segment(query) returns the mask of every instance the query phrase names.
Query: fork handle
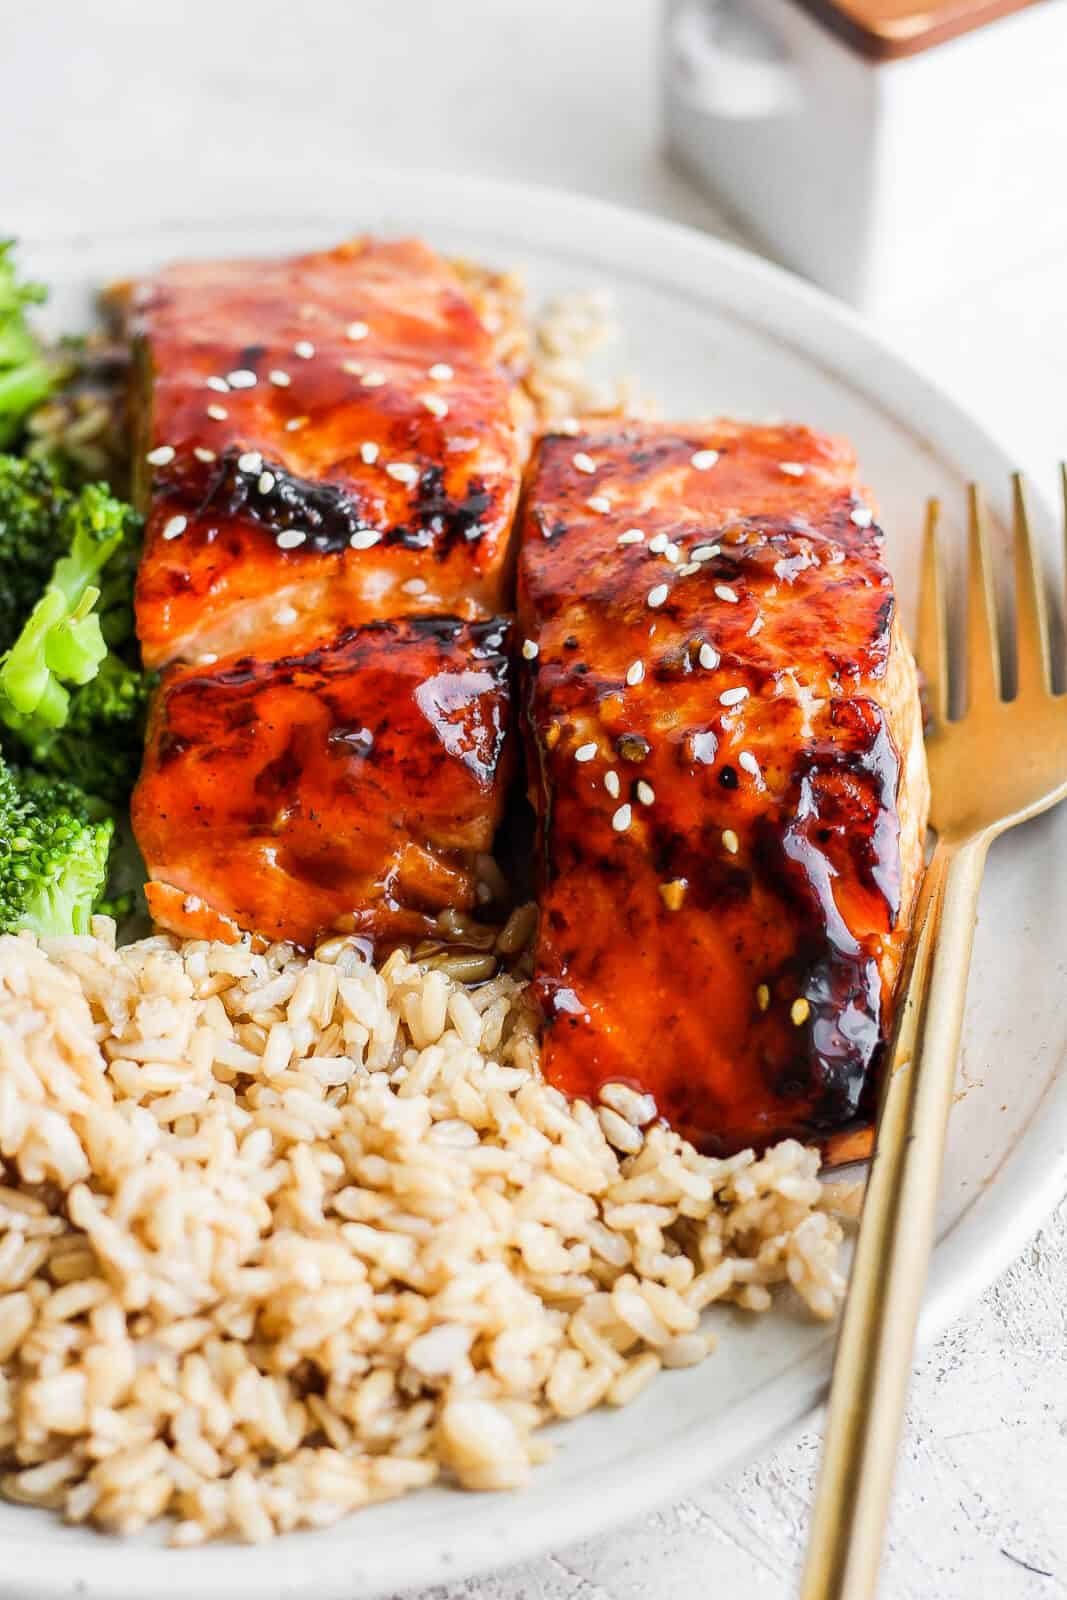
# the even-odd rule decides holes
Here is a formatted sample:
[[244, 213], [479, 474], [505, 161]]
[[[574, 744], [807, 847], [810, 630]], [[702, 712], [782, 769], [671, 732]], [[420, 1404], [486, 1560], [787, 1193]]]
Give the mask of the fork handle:
[[822, 1465], [809, 1536], [800, 1600], [868, 1600], [875, 1594], [918, 1317], [933, 1238], [948, 1114], [952, 1103], [978, 897], [989, 839], [984, 835], [959, 844], [939, 841], [920, 890], [911, 960], [879, 1117], [877, 1136], [833, 1369]]

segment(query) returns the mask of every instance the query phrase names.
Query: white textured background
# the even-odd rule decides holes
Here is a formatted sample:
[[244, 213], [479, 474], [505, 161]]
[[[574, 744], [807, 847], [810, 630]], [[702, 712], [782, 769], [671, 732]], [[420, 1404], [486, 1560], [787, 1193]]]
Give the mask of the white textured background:
[[[665, 168], [657, 151], [655, 0], [189, 0], [53, 0], [31, 6], [7, 0], [0, 21], [0, 233], [295, 208], [313, 192], [344, 196], [350, 170], [373, 162], [522, 178], [598, 194], [741, 237], [711, 205]], [[882, 1595], [892, 1600], [1043, 1600], [1067, 1593], [1067, 1214], [1060, 1213], [1026, 1254], [919, 1366], [914, 1389]], [[420, 1600], [692, 1600], [714, 1595], [780, 1600], [794, 1592], [818, 1444], [808, 1434], [748, 1471], [622, 1531], [493, 1578], [426, 1593]], [[1037, 254], [1022, 270], [999, 276], [976, 267], [975, 281], [911, 307], [886, 329], [904, 349], [955, 392], [1043, 479], [1067, 446], [1067, 260]]]

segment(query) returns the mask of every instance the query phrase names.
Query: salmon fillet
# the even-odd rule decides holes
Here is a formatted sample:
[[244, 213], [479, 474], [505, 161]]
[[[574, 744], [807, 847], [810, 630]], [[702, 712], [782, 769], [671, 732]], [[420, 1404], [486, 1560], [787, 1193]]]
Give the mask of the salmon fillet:
[[467, 268], [452, 266], [419, 242], [361, 239], [292, 260], [181, 263], [121, 293], [137, 371], [135, 497], [149, 517], [136, 597], [137, 626], [146, 666], [241, 650], [260, 656], [288, 654], [298, 639], [330, 639], [342, 628], [397, 615], [450, 613], [465, 619], [489, 618], [504, 608], [509, 581], [508, 544], [528, 442], [525, 406], [514, 368], [522, 347], [515, 305]]
[[541, 441], [526, 484], [519, 570], [519, 638], [525, 645], [521, 695], [531, 800], [538, 815], [541, 918], [532, 991], [544, 1022], [543, 1072], [560, 1089], [595, 1100], [602, 1084], [617, 1080], [653, 1095], [662, 1116], [709, 1152], [725, 1152], [791, 1135], [818, 1141], [837, 1159], [863, 1152], [923, 850], [928, 795], [915, 668], [899, 624], [869, 495], [860, 488], [850, 447], [801, 428], [721, 424], [633, 424]]
[[393, 939], [430, 933], [440, 910], [476, 904], [476, 856], [490, 849], [503, 807], [511, 765], [508, 622], [464, 623], [453, 619], [415, 618], [350, 628], [325, 647], [272, 661], [230, 657], [207, 670], [185, 666], [168, 669], [151, 716], [144, 767], [130, 806], [134, 829], [152, 877], [146, 891], [156, 920], [182, 935], [233, 940], [241, 929], [308, 947], [330, 931]]

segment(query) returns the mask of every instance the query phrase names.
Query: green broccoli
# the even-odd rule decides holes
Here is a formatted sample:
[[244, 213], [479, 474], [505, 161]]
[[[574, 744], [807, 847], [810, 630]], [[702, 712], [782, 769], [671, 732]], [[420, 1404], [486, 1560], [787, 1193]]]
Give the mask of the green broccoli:
[[13, 240], [0, 241], [0, 448], [5, 448], [17, 437], [27, 416], [50, 393], [54, 380], [54, 372], [25, 319], [25, 306], [45, 299], [45, 290], [38, 284], [18, 284], [11, 255]]
[[96, 677], [71, 693], [68, 718], [60, 729], [25, 719], [20, 728], [20, 738], [26, 749], [26, 757], [37, 769], [70, 778], [87, 792], [119, 805], [125, 802], [141, 763], [147, 705], [157, 677], [126, 665], [115, 653], [107, 655]]
[[64, 515], [72, 497], [61, 487], [53, 470], [42, 463], [10, 455], [0, 455], [0, 651], [10, 648], [45, 587], [57, 559], [65, 552], [69, 539]]
[[108, 878], [104, 897], [96, 907], [97, 913], [113, 917], [128, 937], [143, 937], [152, 930], [144, 892], [147, 870], [133, 835], [128, 818], [120, 816], [116, 820], [116, 829], [110, 857]]
[[65, 497], [59, 490], [61, 525], [66, 553], [55, 562], [49, 582], [0, 663], [0, 716], [12, 732], [31, 741], [44, 728], [62, 728], [69, 718], [71, 700], [68, 685], [86, 685], [96, 676], [108, 654], [107, 632], [113, 639], [129, 632], [133, 566], [131, 555], [140, 534], [140, 520], [129, 506], [111, 496], [102, 485], [88, 485], [76, 496]]
[[104, 892], [114, 827], [114, 819], [73, 784], [57, 778], [19, 771], [0, 762], [0, 932], [15, 932], [26, 929], [42, 937], [88, 932], [91, 914]]

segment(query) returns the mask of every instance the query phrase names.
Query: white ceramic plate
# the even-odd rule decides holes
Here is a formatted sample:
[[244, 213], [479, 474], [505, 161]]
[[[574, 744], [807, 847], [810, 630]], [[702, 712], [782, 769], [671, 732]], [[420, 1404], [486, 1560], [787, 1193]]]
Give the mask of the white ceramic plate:
[[[436, 176], [354, 175], [349, 194], [318, 215], [170, 223], [123, 232], [25, 241], [26, 265], [55, 288], [52, 313], [59, 327], [84, 326], [93, 286], [178, 256], [280, 251], [324, 245], [358, 229], [422, 234], [442, 249], [525, 270], [534, 296], [598, 285], [613, 291], [625, 339], [614, 360], [660, 398], [664, 414], [783, 415], [852, 436], [882, 508], [906, 616], [910, 613], [923, 504], [934, 493], [956, 512], [967, 480], [978, 477], [1003, 496], [1011, 464], [980, 428], [871, 334], [857, 318], [788, 274], [694, 232], [575, 196]], [[362, 1600], [515, 1562], [604, 1529], [743, 1462], [810, 1418], [826, 1387], [832, 1338], [825, 1329], [786, 1315], [759, 1320], [724, 1311], [717, 1319], [721, 1348], [705, 1366], [665, 1376], [624, 1412], [602, 1412], [557, 1429], [558, 1455], [523, 1495], [466, 1495], [441, 1488], [373, 1509], [325, 1532], [290, 1536], [268, 1547], [171, 1551], [147, 1540], [125, 1545], [49, 1521], [43, 1514], [0, 1504], [0, 1594], [7, 1600], [77, 1596], [114, 1600], [273, 1600]], [[1049, 890], [1067, 877], [1067, 807], [998, 843], [990, 862], [974, 959], [960, 1098], [954, 1114], [937, 1247], [921, 1333], [927, 1340], [943, 1327], [1016, 1255], [1067, 1187], [1067, 1075], [1057, 1075], [1067, 1038], [1063, 992], [1067, 945], [1067, 896]]]

